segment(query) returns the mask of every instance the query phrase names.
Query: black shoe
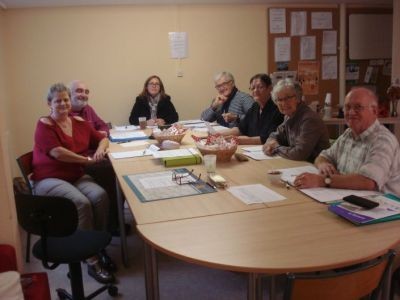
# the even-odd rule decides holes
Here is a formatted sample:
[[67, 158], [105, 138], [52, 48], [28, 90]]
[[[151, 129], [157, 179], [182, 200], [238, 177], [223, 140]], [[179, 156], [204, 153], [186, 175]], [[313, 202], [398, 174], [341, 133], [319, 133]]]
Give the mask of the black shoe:
[[[113, 230], [111, 230], [111, 235], [114, 237], [118, 237], [120, 236], [120, 232], [119, 227]], [[131, 225], [129, 224], [124, 224], [125, 230], [125, 234], [128, 235], [130, 233], [131, 229]]]
[[98, 255], [100, 266], [110, 272], [115, 272], [117, 271], [117, 267], [116, 265], [111, 258], [104, 249]]
[[99, 262], [95, 262], [97, 263], [90, 265], [89, 263], [88, 266], [88, 274], [92, 277], [98, 282], [104, 284], [113, 283], [115, 282], [115, 278], [113, 274], [108, 272], [108, 271], [101, 267], [100, 263]]

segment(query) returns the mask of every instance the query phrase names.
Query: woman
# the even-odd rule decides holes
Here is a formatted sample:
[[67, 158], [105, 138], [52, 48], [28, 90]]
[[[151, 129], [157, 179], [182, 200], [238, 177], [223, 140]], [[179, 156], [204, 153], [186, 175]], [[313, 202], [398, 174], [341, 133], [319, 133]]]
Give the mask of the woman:
[[329, 137], [327, 129], [324, 123], [318, 114], [311, 110], [302, 100], [302, 91], [301, 86], [290, 79], [285, 79], [279, 81], [274, 87], [272, 91], [272, 98], [277, 105], [281, 113], [285, 115], [284, 121], [269, 137], [263, 147], [264, 154], [271, 155], [277, 154], [285, 158], [296, 160], [305, 160], [313, 162], [320, 152], [330, 146], [329, 141]]
[[[42, 117], [37, 123], [34, 140], [33, 161], [33, 172], [34, 190], [37, 195], [59, 196], [71, 199], [77, 207], [79, 219], [79, 228], [86, 229], [105, 230], [107, 220], [109, 200], [105, 190], [97, 185], [92, 178], [84, 173], [84, 167], [104, 160], [108, 145], [108, 141], [106, 137], [92, 128], [90, 124], [79, 117], [69, 116], [71, 106], [69, 89], [63, 83], [57, 83], [50, 87], [47, 98], [47, 103], [50, 109], [50, 116]], [[110, 259], [102, 252], [99, 257], [93, 257], [87, 261], [88, 265], [88, 273], [99, 282], [104, 283], [114, 282], [115, 278], [106, 268], [106, 263]], [[89, 148], [95, 148], [96, 150], [92, 157], [88, 156]]]
[[136, 101], [132, 109], [129, 120], [130, 124], [139, 125], [139, 117], [146, 117], [147, 121], [147, 125], [151, 126], [156, 125], [161, 126], [159, 125], [171, 124], [177, 122], [179, 118], [174, 106], [171, 101], [171, 97], [165, 93], [164, 86], [161, 80], [157, 75], [150, 76], [145, 82], [143, 89], [140, 95], [136, 97]]
[[276, 130], [277, 126], [283, 122], [283, 116], [279, 111], [277, 107], [271, 99], [272, 83], [270, 77], [266, 74], [255, 74], [250, 80], [250, 88], [252, 96], [255, 101], [252, 106], [245, 115], [244, 119], [240, 122], [238, 126], [227, 130], [221, 131], [221, 134], [225, 136], [230, 135], [238, 136], [238, 140], [239, 144], [263, 144], [271, 133]]

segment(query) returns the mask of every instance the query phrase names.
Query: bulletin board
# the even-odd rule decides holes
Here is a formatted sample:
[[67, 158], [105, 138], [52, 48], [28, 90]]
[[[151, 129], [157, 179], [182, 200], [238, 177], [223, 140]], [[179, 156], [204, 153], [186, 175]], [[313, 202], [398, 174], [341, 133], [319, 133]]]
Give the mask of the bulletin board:
[[[336, 106], [339, 102], [339, 53], [338, 48], [340, 36], [339, 25], [340, 19], [338, 7], [299, 8], [282, 6], [284, 7], [270, 7], [267, 12], [268, 32], [267, 38], [268, 52], [268, 74], [286, 69], [297, 72], [297, 80], [302, 84], [305, 101], [309, 104], [314, 101], [318, 101], [320, 105], [323, 105], [326, 93], [332, 93], [332, 105]], [[286, 57], [287, 61], [276, 61], [284, 58], [285, 55], [281, 55], [281, 51], [276, 51], [276, 43], [285, 43], [290, 40], [290, 50]], [[285, 28], [279, 28], [279, 22], [274, 22], [281, 17], [277, 13], [276, 9], [284, 9], [285, 21]], [[326, 41], [332, 38], [336, 34], [335, 47], [326, 48], [327, 42], [323, 43], [324, 36]], [[305, 22], [304, 27], [299, 23], [299, 15], [301, 21], [304, 15]], [[303, 32], [296, 32], [296, 27], [300, 31], [302, 26]], [[321, 17], [329, 17], [331, 21]], [[324, 52], [327, 54], [322, 54], [324, 44]], [[336, 68], [336, 77], [335, 74], [334, 68]]]

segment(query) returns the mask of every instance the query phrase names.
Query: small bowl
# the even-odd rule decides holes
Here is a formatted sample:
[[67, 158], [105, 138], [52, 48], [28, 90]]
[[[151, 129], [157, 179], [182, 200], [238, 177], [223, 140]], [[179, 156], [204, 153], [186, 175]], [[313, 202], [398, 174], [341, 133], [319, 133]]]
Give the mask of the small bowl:
[[160, 133], [153, 133], [154, 138], [161, 144], [163, 141], [168, 140], [178, 142], [180, 145], [183, 138], [186, 134], [186, 132], [181, 134], [175, 135], [164, 135]]
[[213, 149], [203, 145], [196, 144], [198, 149], [203, 156], [209, 154], [215, 154], [217, 162], [229, 162], [236, 151], [237, 149], [237, 145], [235, 145], [228, 149]]

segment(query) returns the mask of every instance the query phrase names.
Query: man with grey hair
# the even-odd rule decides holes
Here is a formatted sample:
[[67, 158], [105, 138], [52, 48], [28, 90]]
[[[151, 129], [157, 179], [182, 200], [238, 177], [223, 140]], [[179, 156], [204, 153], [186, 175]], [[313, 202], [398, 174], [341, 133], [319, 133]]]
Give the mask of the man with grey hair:
[[214, 78], [215, 87], [217, 91], [217, 96], [212, 101], [211, 105], [201, 113], [201, 119], [205, 121], [212, 122], [217, 121], [220, 125], [231, 128], [236, 127], [245, 116], [247, 112], [253, 105], [254, 101], [251, 96], [238, 90], [235, 85], [235, 81], [233, 75], [228, 72], [222, 72], [217, 74]]
[[108, 125], [98, 116], [93, 108], [88, 104], [89, 96], [90, 91], [89, 90], [84, 82], [77, 80], [75, 80], [70, 83], [69, 87], [71, 92], [71, 99], [72, 109], [70, 114], [74, 116], [79, 116], [91, 124], [93, 128], [101, 133], [105, 136], [108, 136], [109, 132]]
[[377, 96], [371, 91], [362, 87], [358, 87], [351, 90], [346, 96], [344, 106], [344, 114], [346, 122], [349, 128], [343, 133], [329, 149], [322, 151], [315, 161], [315, 165], [320, 170], [320, 174], [303, 173], [295, 178], [295, 185], [300, 188], [323, 187], [369, 190], [378, 190], [385, 193], [392, 193], [400, 197], [400, 155], [399, 144], [396, 137], [385, 127], [379, 123], [377, 116], [378, 108]]

